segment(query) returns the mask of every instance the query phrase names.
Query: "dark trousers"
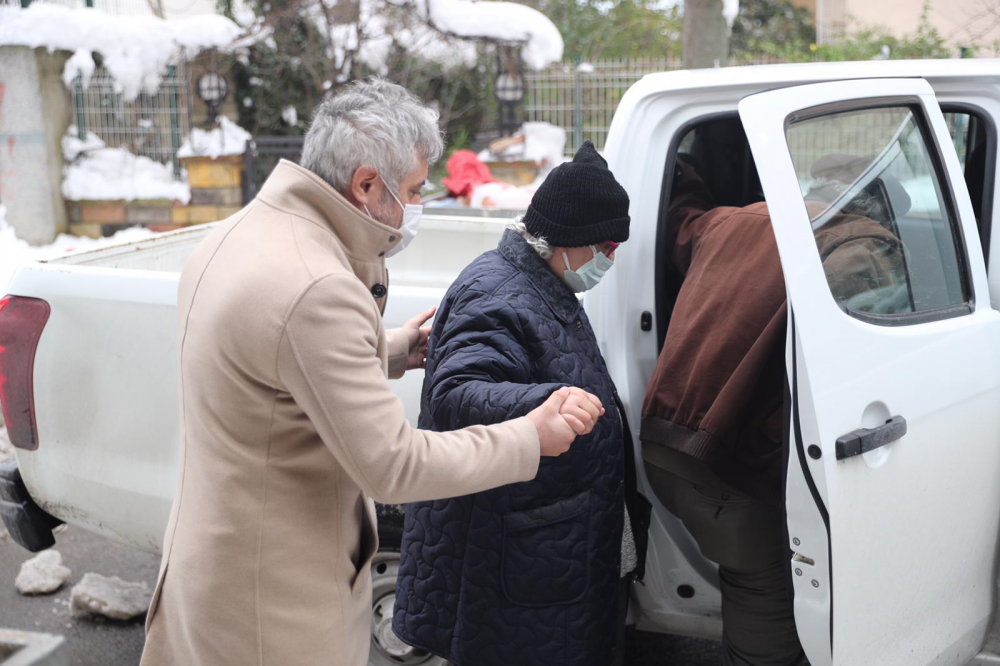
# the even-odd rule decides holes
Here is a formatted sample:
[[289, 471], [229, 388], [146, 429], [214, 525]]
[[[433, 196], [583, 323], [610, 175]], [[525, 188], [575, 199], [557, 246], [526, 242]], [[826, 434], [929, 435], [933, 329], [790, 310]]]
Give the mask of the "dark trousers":
[[629, 601], [630, 583], [630, 577], [627, 575], [621, 579], [619, 588], [617, 634], [617, 640], [614, 657], [611, 666], [623, 666], [624, 662], [625, 648], [625, 636], [626, 624]]
[[787, 545], [784, 511], [741, 495], [729, 488], [723, 489], [694, 484], [657, 467], [646, 465], [647, 476], [657, 496], [671, 512], [679, 518], [697, 542], [703, 554], [718, 564], [722, 597], [723, 635], [722, 666], [791, 666], [803, 663], [803, 653], [795, 627], [789, 553]]

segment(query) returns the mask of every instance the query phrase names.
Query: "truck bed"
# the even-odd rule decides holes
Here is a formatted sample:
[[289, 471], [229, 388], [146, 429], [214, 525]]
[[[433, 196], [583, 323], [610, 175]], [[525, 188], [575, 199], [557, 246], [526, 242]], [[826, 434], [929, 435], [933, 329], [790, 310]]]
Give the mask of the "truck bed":
[[[61, 520], [151, 552], [159, 552], [174, 493], [178, 466], [179, 424], [176, 295], [180, 272], [195, 246], [215, 225], [206, 225], [76, 254], [24, 266], [15, 273], [8, 287], [8, 294], [43, 299], [52, 310], [38, 345], [34, 367], [34, 397], [39, 446], [36, 451], [16, 450], [17, 462], [28, 491], [41, 508]], [[487, 217], [449, 210], [425, 215], [418, 236], [407, 250], [388, 262], [392, 286], [384, 318], [387, 327], [399, 326], [413, 315], [439, 303], [448, 285], [474, 257], [496, 246], [510, 213]], [[418, 416], [422, 372], [414, 372], [392, 384], [413, 423]]]

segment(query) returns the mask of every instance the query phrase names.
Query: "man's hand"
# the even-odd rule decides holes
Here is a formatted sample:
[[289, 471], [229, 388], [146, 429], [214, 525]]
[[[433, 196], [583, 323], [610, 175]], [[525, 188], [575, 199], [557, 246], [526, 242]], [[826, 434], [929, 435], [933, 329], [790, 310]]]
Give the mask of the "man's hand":
[[579, 436], [589, 434], [597, 420], [605, 411], [600, 400], [594, 395], [575, 387], [569, 387], [569, 394], [558, 411], [570, 425]]
[[436, 306], [416, 316], [404, 324], [401, 328], [406, 332], [408, 343], [408, 349], [407, 370], [422, 369], [426, 366], [426, 354], [431, 327], [423, 325], [436, 314]]
[[[576, 437], [589, 434], [604, 411], [599, 399], [577, 388], [562, 388], [553, 393], [542, 405], [529, 413], [527, 417], [535, 426], [539, 435], [541, 456], [557, 456], [568, 451]], [[563, 414], [559, 412], [572, 397], [572, 402], [567, 408], [567, 413]]]

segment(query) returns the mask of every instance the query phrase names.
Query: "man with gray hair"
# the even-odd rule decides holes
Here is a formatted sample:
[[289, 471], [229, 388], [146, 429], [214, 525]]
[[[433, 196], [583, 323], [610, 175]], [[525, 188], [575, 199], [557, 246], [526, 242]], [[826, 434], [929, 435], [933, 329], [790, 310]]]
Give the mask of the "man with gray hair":
[[[393, 503], [463, 495], [535, 477], [540, 456], [558, 456], [594, 427], [603, 410], [597, 398], [574, 388], [562, 388], [522, 419], [439, 434], [411, 428], [386, 379], [423, 366], [428, 334], [422, 327], [434, 310], [418, 315], [401, 329], [385, 331], [381, 317], [387, 294], [384, 258], [406, 243], [416, 228], [421, 190], [429, 166], [444, 151], [436, 115], [403, 88], [378, 80], [358, 83], [321, 104], [305, 142], [302, 166], [282, 161], [252, 203], [212, 231], [193, 253], [181, 276], [178, 295], [182, 428], [180, 481], [163, 543], [163, 560], [147, 618], [142, 666], [361, 665], [367, 662], [371, 617], [371, 562], [378, 545], [373, 499]], [[583, 407], [561, 415], [561, 406], [572, 393]]]

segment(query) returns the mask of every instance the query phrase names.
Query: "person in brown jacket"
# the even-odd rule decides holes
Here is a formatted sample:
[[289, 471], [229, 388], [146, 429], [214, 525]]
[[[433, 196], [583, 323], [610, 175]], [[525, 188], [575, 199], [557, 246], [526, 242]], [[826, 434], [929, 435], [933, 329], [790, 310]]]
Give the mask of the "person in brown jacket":
[[[787, 306], [784, 279], [766, 202], [742, 207], [714, 207], [711, 195], [690, 162], [679, 161], [673, 184], [667, 222], [668, 263], [683, 279], [669, 323], [666, 339], [645, 397], [640, 435], [648, 479], [664, 505], [682, 521], [708, 559], [718, 563], [722, 596], [724, 666], [792, 666], [803, 659], [794, 621], [782, 500], [784, 475], [782, 442]], [[851, 186], [872, 160], [830, 154], [812, 166], [812, 186], [805, 200], [833, 295], [844, 308], [875, 314], [908, 310], [904, 247], [887, 226], [887, 202], [880, 194], [890, 187], [897, 203], [907, 194], [885, 177], [857, 192]]]
[[164, 540], [162, 565], [147, 617], [142, 666], [362, 666], [368, 661], [372, 602], [370, 566], [379, 545], [373, 500], [396, 503], [464, 495], [534, 478], [541, 457], [565, 453], [577, 435], [589, 433], [603, 409], [596, 398], [578, 389], [562, 388], [525, 417], [494, 425], [440, 433], [413, 429], [386, 379], [423, 366], [428, 332], [421, 327], [432, 311], [417, 317], [400, 330], [386, 331], [381, 320], [387, 297], [385, 257], [412, 236], [427, 166], [440, 157], [443, 147], [436, 115], [400, 86], [374, 81], [358, 83], [322, 103], [306, 138], [302, 166], [281, 161], [254, 201], [208, 234], [183, 268], [178, 295], [182, 424], [179, 484]]

